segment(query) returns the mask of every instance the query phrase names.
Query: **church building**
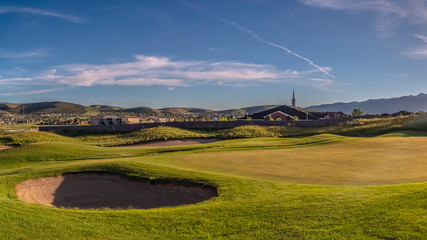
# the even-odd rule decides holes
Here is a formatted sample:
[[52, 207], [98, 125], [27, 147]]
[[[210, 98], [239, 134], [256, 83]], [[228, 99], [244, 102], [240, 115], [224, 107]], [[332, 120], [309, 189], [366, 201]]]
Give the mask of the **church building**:
[[[308, 109], [297, 107], [296, 103], [295, 92], [295, 88], [293, 91], [293, 96], [291, 101], [292, 105], [284, 105], [253, 114], [248, 116], [250, 118], [255, 121], [298, 121], [306, 121], [323, 119], [338, 118], [347, 116], [342, 112], [325, 112]], [[246, 117], [241, 120], [247, 119]]]

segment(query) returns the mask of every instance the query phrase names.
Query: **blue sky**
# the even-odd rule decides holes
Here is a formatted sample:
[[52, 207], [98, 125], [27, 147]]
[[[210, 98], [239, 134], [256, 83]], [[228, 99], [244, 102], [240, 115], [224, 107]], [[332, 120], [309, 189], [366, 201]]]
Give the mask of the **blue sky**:
[[290, 104], [292, 89], [296, 89], [298, 105], [305, 106], [336, 102], [360, 101], [375, 98], [386, 98], [427, 92], [427, 0], [226, 0], [208, 1], [204, 0], [118, 1], [109, 0], [99, 1], [2, 1], [0, 3], [0, 102], [68, 101], [83, 104], [107, 104], [127, 107], [144, 106], [157, 108], [166, 107], [198, 107], [216, 109], [236, 108], [264, 104]]

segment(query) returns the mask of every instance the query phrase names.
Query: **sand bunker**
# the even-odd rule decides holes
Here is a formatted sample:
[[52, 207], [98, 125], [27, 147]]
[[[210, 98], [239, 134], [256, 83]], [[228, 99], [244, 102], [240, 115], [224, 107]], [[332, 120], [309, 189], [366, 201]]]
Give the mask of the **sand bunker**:
[[215, 139], [186, 139], [184, 140], [176, 140], [158, 141], [140, 144], [129, 145], [123, 146], [118, 146], [121, 147], [163, 147], [172, 146], [185, 145], [202, 144], [216, 142], [221, 140]]
[[18, 196], [22, 201], [56, 207], [76, 208], [87, 209], [110, 208], [114, 209], [119, 208], [124, 208], [145, 209], [198, 203], [216, 196], [216, 191], [200, 187], [179, 185], [175, 184], [151, 184], [147, 182], [135, 181], [130, 181], [123, 177], [117, 175], [101, 174], [82, 174], [68, 174], [61, 176], [43, 178], [25, 181], [16, 186], [16, 191]]
[[3, 150], [5, 150], [13, 148], [12, 146], [0, 146], [0, 151]]

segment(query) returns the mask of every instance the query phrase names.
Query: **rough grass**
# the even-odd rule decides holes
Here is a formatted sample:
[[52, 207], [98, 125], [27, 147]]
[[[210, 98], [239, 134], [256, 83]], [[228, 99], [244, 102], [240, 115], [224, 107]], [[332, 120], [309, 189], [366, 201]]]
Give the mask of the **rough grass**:
[[39, 126], [37, 124], [33, 123], [18, 123], [20, 124], [8, 125], [0, 125], [0, 130], [23, 130], [34, 129], [38, 129]]
[[137, 144], [152, 141], [193, 138], [210, 138], [227, 139], [244, 138], [277, 137], [294, 137], [307, 136], [321, 134], [332, 134], [346, 136], [376, 136], [397, 131], [414, 130], [418, 131], [423, 130], [427, 130], [427, 117], [423, 116], [414, 116], [406, 116], [390, 118], [374, 119], [359, 119], [333, 126], [312, 128], [292, 127], [293, 126], [279, 127], [251, 126], [242, 126], [229, 129], [217, 130], [199, 130], [181, 129], [170, 127], [158, 127], [146, 129], [129, 133], [119, 134], [92, 134], [80, 136], [76, 135], [68, 135], [89, 144], [100, 146], [115, 146]]
[[14, 134], [12, 134], [8, 135], [8, 145], [13, 145], [20, 146], [25, 145], [30, 143], [45, 142], [77, 142], [77, 141], [71, 138], [51, 133], [43, 132], [35, 132], [27, 131], [29, 132], [25, 132]]
[[81, 141], [89, 144], [101, 146], [112, 146], [129, 145], [143, 143], [151, 141], [170, 140], [176, 139], [195, 138], [212, 138], [213, 135], [199, 131], [159, 126], [161, 127], [150, 128], [128, 133], [118, 134], [89, 135], [77, 137]]

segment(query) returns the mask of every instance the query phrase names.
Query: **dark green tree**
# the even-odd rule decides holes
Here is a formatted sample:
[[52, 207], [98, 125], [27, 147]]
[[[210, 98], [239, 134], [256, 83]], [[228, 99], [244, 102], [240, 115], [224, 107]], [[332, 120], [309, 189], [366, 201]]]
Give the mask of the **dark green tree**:
[[351, 115], [354, 117], [362, 116], [363, 115], [363, 111], [359, 109], [354, 109]]

